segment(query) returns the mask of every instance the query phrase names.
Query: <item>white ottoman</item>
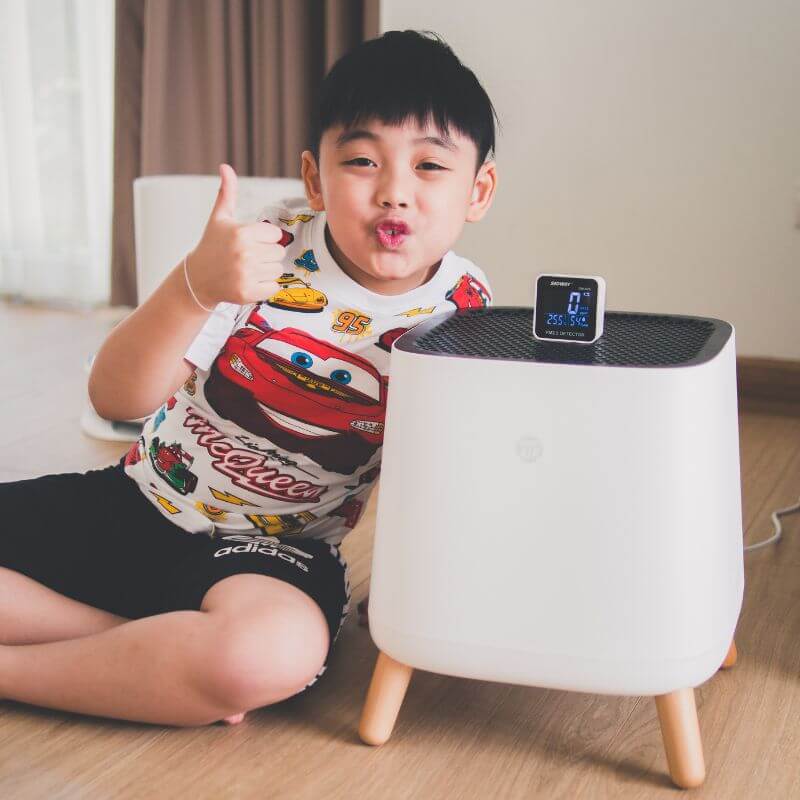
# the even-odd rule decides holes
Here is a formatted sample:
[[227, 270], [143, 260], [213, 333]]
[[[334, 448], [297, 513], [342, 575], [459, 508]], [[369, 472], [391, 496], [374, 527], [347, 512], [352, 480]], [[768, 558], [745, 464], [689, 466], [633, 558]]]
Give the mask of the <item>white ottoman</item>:
[[735, 661], [734, 631], [741, 608], [744, 586], [734, 329], [725, 321], [685, 316], [606, 312], [604, 335], [593, 345], [536, 342], [531, 335], [532, 309], [523, 306], [453, 311], [419, 324], [394, 342], [370, 587], [369, 629], [380, 652], [361, 721], [360, 734], [365, 743], [380, 744], [389, 738], [413, 668], [463, 677], [593, 693], [655, 696], [672, 780], [683, 788], [701, 784], [705, 773], [693, 688]]

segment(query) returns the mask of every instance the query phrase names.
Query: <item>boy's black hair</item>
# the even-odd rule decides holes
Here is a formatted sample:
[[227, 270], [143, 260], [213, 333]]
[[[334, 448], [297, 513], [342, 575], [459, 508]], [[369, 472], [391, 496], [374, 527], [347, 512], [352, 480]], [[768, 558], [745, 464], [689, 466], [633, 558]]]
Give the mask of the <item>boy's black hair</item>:
[[331, 127], [342, 124], [346, 129], [374, 120], [390, 125], [401, 125], [414, 118], [422, 128], [430, 121], [446, 136], [451, 127], [474, 142], [477, 148], [476, 174], [490, 152], [494, 155], [495, 143], [494, 119], [497, 114], [487, 94], [472, 71], [463, 64], [448, 45], [433, 31], [394, 30], [360, 44], [336, 61], [322, 83], [312, 125], [312, 142], [309, 148], [319, 164], [320, 144], [323, 133]]

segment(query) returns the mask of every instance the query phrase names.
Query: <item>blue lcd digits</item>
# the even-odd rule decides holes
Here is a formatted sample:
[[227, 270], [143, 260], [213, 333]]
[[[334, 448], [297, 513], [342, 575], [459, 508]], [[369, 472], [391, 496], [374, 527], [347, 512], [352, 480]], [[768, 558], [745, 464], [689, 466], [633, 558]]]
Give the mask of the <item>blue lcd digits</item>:
[[605, 282], [602, 277], [596, 276], [553, 274], [543, 274], [538, 276], [536, 281], [533, 326], [533, 335], [536, 340], [590, 344], [602, 336], [605, 304]]

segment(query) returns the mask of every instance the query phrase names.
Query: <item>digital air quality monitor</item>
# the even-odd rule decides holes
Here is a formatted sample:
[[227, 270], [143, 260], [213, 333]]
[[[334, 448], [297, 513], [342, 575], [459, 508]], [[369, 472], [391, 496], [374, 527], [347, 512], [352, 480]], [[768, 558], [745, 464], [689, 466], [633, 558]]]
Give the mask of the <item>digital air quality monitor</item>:
[[586, 344], [594, 342], [602, 335], [605, 305], [605, 280], [599, 276], [552, 274], [541, 274], [536, 278], [533, 324], [533, 335], [536, 340], [555, 342], [570, 342]]

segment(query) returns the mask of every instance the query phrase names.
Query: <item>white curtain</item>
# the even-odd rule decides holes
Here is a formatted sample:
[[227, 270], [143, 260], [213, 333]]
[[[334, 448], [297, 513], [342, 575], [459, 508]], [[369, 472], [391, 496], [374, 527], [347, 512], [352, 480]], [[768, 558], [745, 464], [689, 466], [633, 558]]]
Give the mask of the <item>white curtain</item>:
[[107, 303], [109, 295], [113, 157], [114, 0], [0, 0], [0, 295], [28, 301], [89, 307]]

